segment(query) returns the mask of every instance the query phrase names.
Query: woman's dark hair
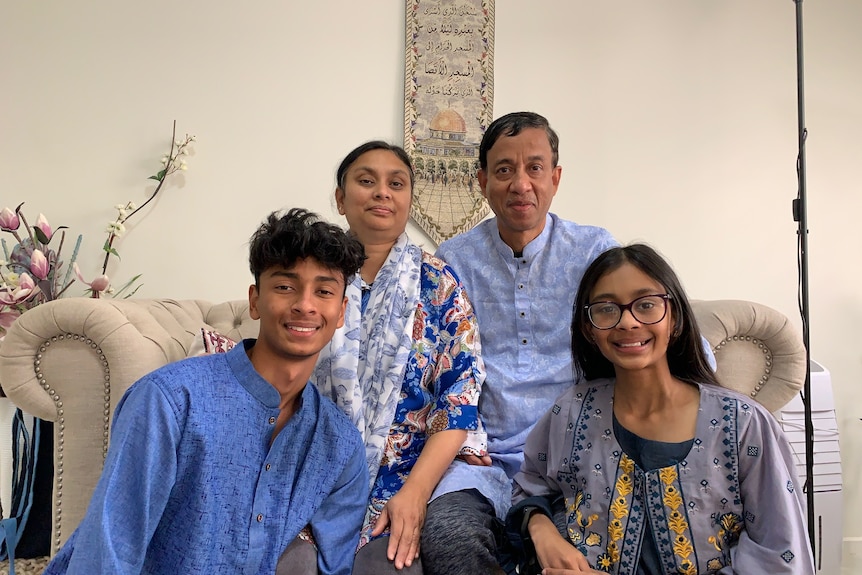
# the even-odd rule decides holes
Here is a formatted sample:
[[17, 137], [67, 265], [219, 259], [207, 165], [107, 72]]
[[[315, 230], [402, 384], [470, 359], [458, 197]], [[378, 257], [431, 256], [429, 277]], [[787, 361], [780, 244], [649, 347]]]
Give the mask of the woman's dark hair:
[[685, 292], [676, 274], [668, 263], [652, 248], [644, 244], [632, 244], [627, 246], [611, 248], [597, 257], [587, 269], [582, 278], [574, 304], [572, 328], [572, 348], [576, 381], [582, 377], [587, 380], [615, 377], [614, 365], [602, 354], [597, 345], [587, 338], [590, 326], [585, 307], [590, 303], [590, 295], [601, 278], [625, 264], [629, 263], [663, 286], [670, 295], [668, 302], [670, 314], [673, 318], [674, 323], [667, 351], [667, 358], [671, 374], [678, 379], [692, 383], [705, 383], [718, 385], [718, 381], [709, 366], [697, 323]]
[[385, 150], [394, 153], [405, 165], [408, 169], [409, 173], [411, 188], [411, 195], [415, 182], [415, 176], [414, 171], [410, 157], [402, 147], [379, 140], [373, 140], [360, 145], [347, 154], [338, 167], [336, 174], [336, 181], [338, 187], [344, 190], [345, 180], [346, 174], [351, 165], [361, 156], [367, 152], [375, 150]]
[[345, 287], [361, 267], [366, 258], [364, 247], [358, 240], [338, 226], [324, 221], [315, 213], [299, 208], [293, 208], [283, 215], [278, 212], [272, 212], [250, 238], [249, 263], [251, 272], [258, 287], [261, 274], [271, 267], [278, 266], [290, 269], [298, 260], [312, 258], [325, 268], [342, 271]]

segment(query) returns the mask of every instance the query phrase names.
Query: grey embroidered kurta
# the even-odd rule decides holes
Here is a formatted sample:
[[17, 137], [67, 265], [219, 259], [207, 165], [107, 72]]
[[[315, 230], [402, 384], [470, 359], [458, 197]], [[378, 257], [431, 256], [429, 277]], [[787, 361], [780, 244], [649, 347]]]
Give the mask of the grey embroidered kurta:
[[623, 452], [613, 433], [613, 380], [599, 380], [577, 385], [561, 396], [531, 432], [526, 442], [524, 466], [515, 477], [514, 503], [533, 496], [565, 497], [568, 537], [595, 569], [621, 575], [636, 574], [646, 525], [649, 521], [664, 573], [689, 574], [814, 574], [814, 568], [807, 536], [802, 492], [798, 485], [791, 449], [774, 417], [754, 400], [724, 388], [700, 385], [700, 406], [692, 449], [677, 465], [644, 472]]

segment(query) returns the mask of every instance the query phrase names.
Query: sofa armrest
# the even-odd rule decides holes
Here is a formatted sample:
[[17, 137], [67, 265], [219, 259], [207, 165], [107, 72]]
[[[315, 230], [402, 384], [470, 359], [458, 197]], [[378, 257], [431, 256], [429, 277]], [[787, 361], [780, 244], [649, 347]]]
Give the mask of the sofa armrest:
[[22, 314], [11, 327], [0, 347], [0, 381], [9, 398], [26, 412], [54, 423], [54, 475], [51, 549], [55, 553], [82, 519], [101, 472], [108, 447], [110, 424], [116, 404], [130, 386], [143, 375], [168, 363], [186, 357], [190, 345], [204, 323], [198, 306], [193, 303], [185, 305], [168, 300], [126, 300], [67, 298], [41, 305]]
[[693, 300], [691, 304], [701, 332], [711, 345], [715, 354], [717, 365], [716, 375], [721, 385], [752, 397], [772, 412], [777, 412], [801, 390], [805, 382], [807, 354], [801, 336], [786, 316], [767, 306], [754, 302], [738, 300]]

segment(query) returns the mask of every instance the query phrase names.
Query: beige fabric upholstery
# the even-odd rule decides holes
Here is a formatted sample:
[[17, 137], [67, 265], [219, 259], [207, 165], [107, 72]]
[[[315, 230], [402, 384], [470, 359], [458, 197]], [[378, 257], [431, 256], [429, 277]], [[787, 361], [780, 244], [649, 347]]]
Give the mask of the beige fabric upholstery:
[[[257, 335], [258, 323], [249, 318], [247, 301], [236, 301], [214, 304], [203, 301], [86, 299], [68, 298], [45, 304], [27, 312], [14, 323], [0, 349], [0, 383], [11, 400], [26, 411], [54, 423], [54, 481], [51, 549], [55, 553], [81, 520], [101, 471], [108, 446], [110, 421], [117, 402], [132, 383], [145, 374], [169, 362], [185, 358], [202, 327], [208, 327], [236, 340]], [[806, 354], [799, 335], [784, 315], [759, 303], [727, 300], [691, 302], [702, 331], [715, 351], [720, 383], [755, 398], [773, 411], [780, 409], [804, 384]]]

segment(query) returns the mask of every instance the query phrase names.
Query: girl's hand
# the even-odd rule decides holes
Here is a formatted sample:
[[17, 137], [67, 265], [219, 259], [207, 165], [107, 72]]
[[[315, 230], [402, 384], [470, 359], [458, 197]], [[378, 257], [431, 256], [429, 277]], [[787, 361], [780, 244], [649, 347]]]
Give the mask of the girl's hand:
[[545, 514], [537, 513], [530, 517], [528, 529], [535, 548], [539, 564], [545, 569], [544, 574], [549, 569], [556, 570], [549, 572], [565, 575], [581, 573], [594, 573], [585, 556], [561, 535], [552, 521]]

